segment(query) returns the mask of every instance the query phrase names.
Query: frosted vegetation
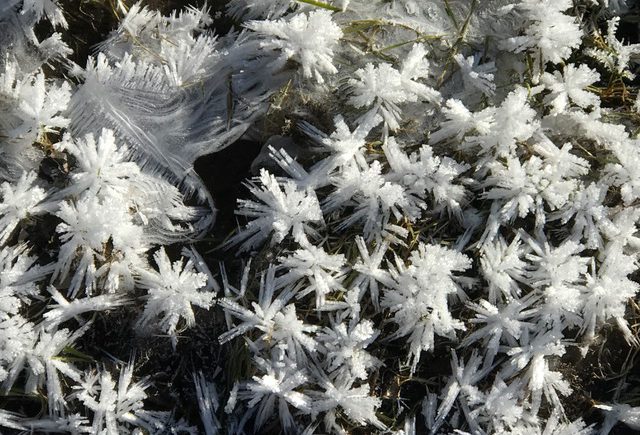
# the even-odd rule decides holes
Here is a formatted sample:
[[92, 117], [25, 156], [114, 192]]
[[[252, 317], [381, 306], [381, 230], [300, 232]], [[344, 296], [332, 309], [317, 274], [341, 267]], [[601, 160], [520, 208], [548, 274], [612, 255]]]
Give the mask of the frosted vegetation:
[[[640, 44], [627, 38], [637, 32], [638, 9], [632, 0], [231, 0], [224, 4], [186, 6], [169, 14], [123, 0], [80, 2], [113, 17], [113, 26], [90, 51], [78, 51], [77, 4], [69, 0], [3, 0], [0, 5], [0, 425], [2, 433], [177, 434], [322, 433], [580, 435], [640, 431], [639, 343], [638, 268], [640, 257]], [[234, 232], [221, 235], [214, 189], [193, 168], [198, 158], [250, 142], [263, 146], [235, 204]]]

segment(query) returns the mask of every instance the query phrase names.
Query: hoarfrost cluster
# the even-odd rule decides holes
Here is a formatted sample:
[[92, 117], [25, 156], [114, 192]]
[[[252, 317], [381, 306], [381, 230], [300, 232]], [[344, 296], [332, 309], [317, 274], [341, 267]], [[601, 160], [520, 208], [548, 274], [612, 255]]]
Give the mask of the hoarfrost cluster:
[[[239, 0], [162, 12], [132, 1], [95, 2], [93, 13], [108, 14], [109, 32], [95, 47], [82, 47], [80, 14], [69, 0], [7, 0], [0, 9], [0, 421], [7, 433], [135, 434], [222, 433], [564, 434], [581, 435], [640, 429], [640, 408], [634, 358], [639, 345], [640, 106], [638, 5], [630, 1], [560, 0], [379, 0]], [[234, 191], [233, 211], [196, 161], [249, 143], [263, 147], [260, 151], [240, 150], [250, 173]], [[230, 211], [237, 217], [228, 229]]]

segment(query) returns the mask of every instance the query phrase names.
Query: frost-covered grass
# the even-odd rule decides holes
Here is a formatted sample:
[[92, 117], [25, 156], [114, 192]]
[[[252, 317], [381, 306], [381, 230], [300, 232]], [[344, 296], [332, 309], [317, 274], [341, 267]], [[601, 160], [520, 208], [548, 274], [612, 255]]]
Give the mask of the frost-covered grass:
[[143, 434], [184, 433], [257, 433], [608, 434], [640, 430], [638, 281], [640, 201], [640, 48], [637, 5], [621, 0], [395, 0], [391, 1], [235, 0], [211, 5], [110, 0], [8, 0], [0, 5], [0, 420], [1, 433]]

